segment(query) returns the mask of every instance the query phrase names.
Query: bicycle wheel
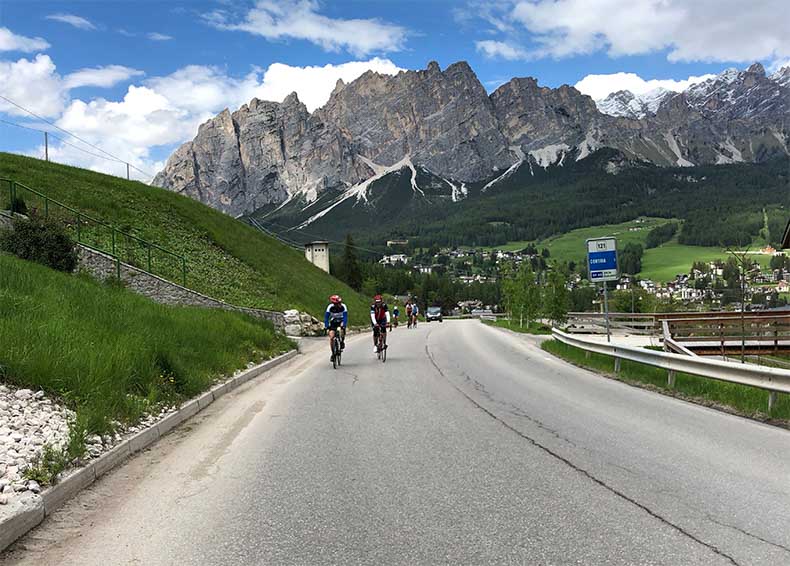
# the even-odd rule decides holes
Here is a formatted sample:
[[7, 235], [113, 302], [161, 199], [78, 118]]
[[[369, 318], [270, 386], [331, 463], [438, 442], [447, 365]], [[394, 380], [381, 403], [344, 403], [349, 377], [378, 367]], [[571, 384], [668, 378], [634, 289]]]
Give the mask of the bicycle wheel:
[[334, 338], [331, 343], [332, 359], [333, 368], [336, 369], [339, 364], [339, 350], [337, 346], [337, 340], [338, 339]]
[[386, 362], [387, 350], [386, 345], [382, 348], [381, 353], [381, 357], [382, 363], [385, 363]]

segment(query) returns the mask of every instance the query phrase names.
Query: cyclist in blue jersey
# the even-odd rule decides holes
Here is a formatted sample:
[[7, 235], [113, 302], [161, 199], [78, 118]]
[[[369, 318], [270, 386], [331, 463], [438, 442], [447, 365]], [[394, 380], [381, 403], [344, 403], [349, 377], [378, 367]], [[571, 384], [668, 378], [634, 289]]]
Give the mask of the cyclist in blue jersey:
[[[328, 331], [330, 348], [330, 352], [332, 348], [332, 341], [337, 331], [341, 331], [341, 351], [345, 346], [345, 336], [348, 319], [348, 310], [342, 299], [339, 295], [333, 295], [329, 298], [330, 302], [325, 312], [324, 323], [325, 327]], [[334, 354], [331, 357], [333, 361]]]

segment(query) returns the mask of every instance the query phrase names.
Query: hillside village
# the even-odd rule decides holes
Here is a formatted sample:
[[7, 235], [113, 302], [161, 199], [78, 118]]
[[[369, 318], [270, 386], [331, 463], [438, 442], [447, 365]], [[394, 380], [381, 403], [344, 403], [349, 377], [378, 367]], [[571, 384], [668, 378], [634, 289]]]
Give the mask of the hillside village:
[[[740, 301], [745, 300], [746, 310], [759, 310], [784, 306], [790, 297], [790, 258], [785, 253], [770, 246], [766, 246], [761, 249], [747, 254], [735, 254], [717, 260], [693, 263], [688, 272], [678, 274], [670, 281], [661, 281], [623, 274], [617, 282], [611, 284], [613, 290], [621, 292], [636, 291], [654, 299], [657, 304], [665, 303], [691, 310], [741, 309]], [[416, 273], [446, 275], [454, 280], [468, 285], [474, 283], [497, 283], [503, 265], [512, 264], [518, 266], [527, 260], [536, 271], [558, 266], [568, 274], [568, 290], [572, 291], [593, 286], [586, 278], [586, 266], [568, 262], [553, 261], [548, 249], [529, 245], [520, 251], [438, 248], [412, 253], [396, 253], [384, 255], [379, 261], [381, 266], [411, 270]], [[769, 259], [765, 268], [757, 259], [758, 255]], [[740, 258], [744, 258], [743, 277], [739, 265]]]

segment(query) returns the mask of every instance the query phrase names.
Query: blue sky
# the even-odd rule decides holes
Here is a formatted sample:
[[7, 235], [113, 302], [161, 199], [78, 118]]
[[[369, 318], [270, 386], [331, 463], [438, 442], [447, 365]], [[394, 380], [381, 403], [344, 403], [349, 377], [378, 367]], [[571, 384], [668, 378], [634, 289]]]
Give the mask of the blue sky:
[[[429, 60], [437, 60], [442, 68], [458, 60], [467, 60], [489, 91], [514, 76], [534, 76], [544, 85], [573, 84], [597, 98], [622, 87], [645, 91], [657, 85], [643, 80], [663, 79], [662, 86], [681, 90], [685, 80], [760, 61], [770, 70], [790, 60], [790, 35], [778, 14], [786, 13], [785, 1], [742, 2], [734, 0], [604, 0], [406, 1], [398, 2], [368, 1], [334, 2], [313, 0], [164, 2], [154, 1], [53, 2], [22, 0], [0, 0], [0, 94], [148, 172], [154, 172], [178, 144], [193, 137], [198, 124], [225, 107], [234, 109], [254, 96], [278, 100], [294, 89], [311, 109], [322, 104], [338, 77], [352, 78], [369, 68], [383, 72], [424, 68]], [[40, 155], [41, 135], [0, 123], [0, 149]], [[114, 173], [126, 168], [53, 141], [52, 153], [57, 159]], [[0, 118], [38, 129], [47, 128], [78, 146], [82, 144], [0, 100]]]

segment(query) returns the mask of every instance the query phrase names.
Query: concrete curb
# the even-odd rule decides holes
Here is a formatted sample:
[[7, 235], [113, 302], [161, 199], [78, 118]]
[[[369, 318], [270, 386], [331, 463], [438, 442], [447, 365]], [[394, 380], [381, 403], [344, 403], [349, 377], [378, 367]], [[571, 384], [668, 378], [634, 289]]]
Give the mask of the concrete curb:
[[55, 485], [42, 492], [41, 496], [28, 497], [18, 503], [19, 508], [11, 516], [0, 522], [0, 553], [39, 524], [59, 507], [102, 476], [122, 463], [130, 456], [147, 448], [185, 421], [204, 409], [216, 400], [239, 386], [289, 360], [298, 355], [298, 350], [292, 350], [286, 353], [246, 370], [222, 384], [216, 386], [192, 400], [185, 403], [176, 411], [150, 427], [123, 441], [108, 452], [61, 480]]

